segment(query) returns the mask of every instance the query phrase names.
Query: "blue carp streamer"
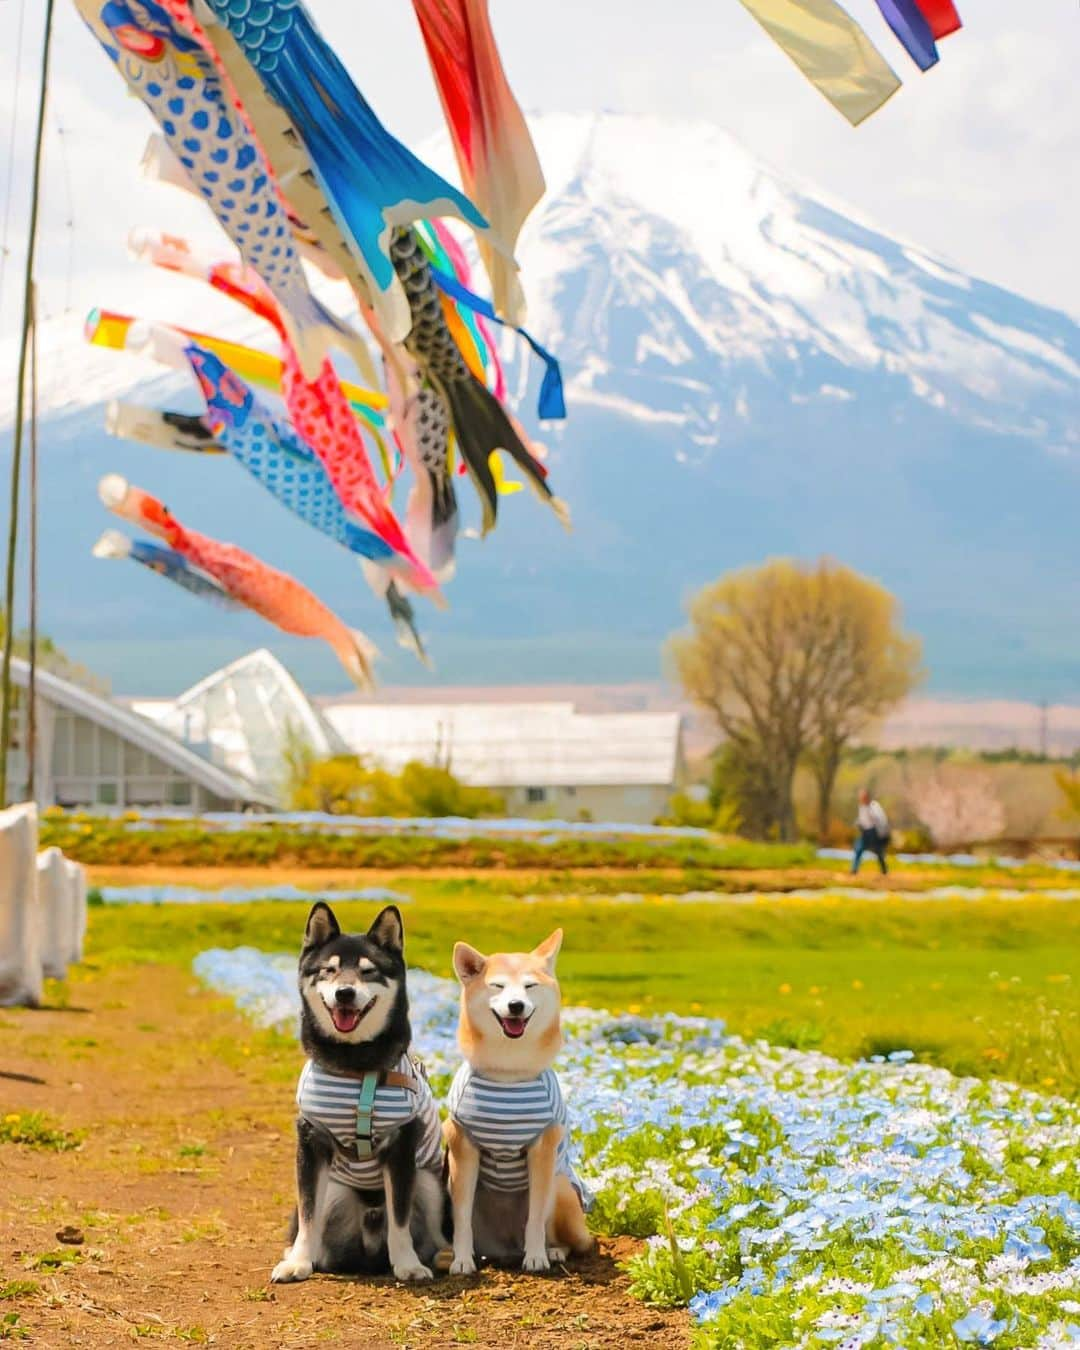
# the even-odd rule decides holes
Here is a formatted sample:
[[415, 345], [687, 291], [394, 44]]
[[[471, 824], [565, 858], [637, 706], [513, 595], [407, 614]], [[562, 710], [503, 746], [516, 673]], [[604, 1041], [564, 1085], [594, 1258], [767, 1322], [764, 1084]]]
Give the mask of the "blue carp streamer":
[[390, 340], [402, 340], [409, 330], [409, 311], [389, 258], [390, 229], [424, 217], [454, 215], [481, 232], [487, 229], [486, 219], [462, 193], [429, 168], [385, 129], [317, 28], [300, 0], [208, 0], [211, 10], [228, 29], [260, 77], [266, 89], [291, 120], [308, 151], [317, 178], [335, 218], [371, 285], [373, 302], [382, 315]]
[[379, 537], [348, 518], [320, 461], [299, 437], [259, 403], [249, 386], [225, 366], [214, 353], [191, 342], [184, 349], [207, 404], [209, 423], [222, 446], [263, 486], [295, 515], [349, 550], [377, 563], [394, 559], [394, 550]]
[[351, 335], [312, 297], [294, 244], [290, 223], [255, 141], [232, 104], [210, 56], [152, 0], [74, 0], [80, 14], [132, 91], [156, 118], [169, 145], [245, 261], [262, 277], [281, 305], [294, 332], [305, 368], [316, 374], [331, 342], [348, 346]]

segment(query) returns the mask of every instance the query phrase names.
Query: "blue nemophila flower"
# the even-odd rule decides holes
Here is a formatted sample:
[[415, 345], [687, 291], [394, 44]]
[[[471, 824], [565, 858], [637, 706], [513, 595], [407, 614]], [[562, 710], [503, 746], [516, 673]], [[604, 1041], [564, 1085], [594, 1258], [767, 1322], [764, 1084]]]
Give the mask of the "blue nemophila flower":
[[[664, 1305], [688, 1302], [704, 1344], [800, 1350], [940, 1344], [947, 1325], [959, 1344], [989, 1345], [1008, 1331], [1033, 1350], [1070, 1346], [1077, 1321], [1066, 1301], [1080, 1285], [1080, 1160], [1076, 1146], [1080, 1109], [1004, 1083], [958, 1079], [901, 1051], [855, 1064], [730, 1036], [720, 1021], [701, 1018], [611, 1016], [599, 1011], [570, 1009], [565, 1016], [567, 1046], [558, 1067], [571, 1113], [575, 1164], [594, 1194], [597, 1226], [649, 1239], [629, 1264], [634, 1291]], [[195, 967], [205, 981], [234, 994], [247, 1014], [263, 1025], [296, 1025], [295, 960], [242, 949], [202, 953]], [[457, 985], [418, 971], [409, 974], [414, 1034], [437, 1088], [456, 1068]]]
[[984, 1303], [968, 1312], [965, 1317], [953, 1322], [952, 1329], [959, 1341], [989, 1346], [1009, 1325], [1005, 1319], [994, 1319], [992, 1304]]

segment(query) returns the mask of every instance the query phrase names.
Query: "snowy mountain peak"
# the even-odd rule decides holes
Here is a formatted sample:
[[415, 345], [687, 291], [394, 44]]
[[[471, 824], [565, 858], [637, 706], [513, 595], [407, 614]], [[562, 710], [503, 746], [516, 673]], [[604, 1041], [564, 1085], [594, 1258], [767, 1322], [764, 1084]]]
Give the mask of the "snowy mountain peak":
[[542, 116], [531, 121], [548, 182], [549, 193], [526, 227], [519, 251], [534, 327], [560, 351], [572, 375], [571, 391], [592, 401], [625, 398], [627, 385], [649, 374], [687, 388], [683, 399], [650, 386], [655, 402], [631, 399], [637, 416], [684, 415], [702, 429], [702, 407], [691, 391], [702, 385], [717, 404], [714, 431], [720, 434], [722, 405], [743, 418], [751, 414], [746, 390], [733, 374], [743, 364], [774, 378], [770, 399], [856, 398], [850, 376], [883, 375], [895, 399], [913, 396], [973, 425], [998, 425], [1064, 451], [1078, 448], [1075, 418], [1064, 415], [1066, 403], [1075, 408], [1080, 362], [1077, 328], [1072, 319], [967, 276], [941, 259], [890, 237], [777, 175], [725, 132], [705, 123], [607, 114]]

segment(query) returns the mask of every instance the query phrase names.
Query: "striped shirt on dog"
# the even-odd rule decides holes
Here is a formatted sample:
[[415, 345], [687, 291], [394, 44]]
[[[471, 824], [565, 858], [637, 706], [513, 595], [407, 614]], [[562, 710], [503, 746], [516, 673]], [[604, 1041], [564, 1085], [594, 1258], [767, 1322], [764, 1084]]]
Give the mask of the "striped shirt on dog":
[[[300, 1075], [296, 1098], [300, 1116], [331, 1133], [336, 1146], [330, 1173], [335, 1179], [356, 1189], [383, 1189], [382, 1169], [377, 1157], [359, 1158], [356, 1152], [357, 1108], [360, 1098], [361, 1080], [334, 1074], [308, 1059]], [[423, 1122], [417, 1148], [417, 1167], [438, 1170], [441, 1166], [441, 1130], [438, 1110], [426, 1078], [405, 1054], [396, 1066], [396, 1071], [414, 1080], [417, 1090], [380, 1084], [376, 1090], [372, 1112], [372, 1141], [375, 1151], [387, 1134], [417, 1117]]]
[[566, 1129], [567, 1113], [557, 1076], [553, 1070], [547, 1069], [537, 1077], [522, 1082], [503, 1082], [481, 1077], [466, 1063], [456, 1073], [447, 1101], [450, 1116], [465, 1132], [480, 1152], [479, 1177], [481, 1184], [492, 1191], [517, 1192], [528, 1188], [527, 1150], [551, 1124], [564, 1126], [564, 1133], [557, 1150], [556, 1171], [567, 1176], [581, 1194], [582, 1188], [570, 1163]]

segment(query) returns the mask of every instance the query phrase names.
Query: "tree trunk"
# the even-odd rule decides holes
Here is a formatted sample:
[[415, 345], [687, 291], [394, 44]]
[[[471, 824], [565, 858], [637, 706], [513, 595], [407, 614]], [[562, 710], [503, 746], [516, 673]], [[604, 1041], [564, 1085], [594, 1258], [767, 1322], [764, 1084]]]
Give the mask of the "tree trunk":
[[778, 769], [776, 785], [777, 820], [780, 842], [793, 842], [796, 837], [796, 821], [793, 797], [793, 785], [796, 763], [786, 763]]
[[818, 830], [820, 838], [824, 840], [828, 834], [831, 817], [832, 800], [841, 756], [841, 747], [837, 746], [819, 753], [811, 763], [817, 784], [818, 806]]

